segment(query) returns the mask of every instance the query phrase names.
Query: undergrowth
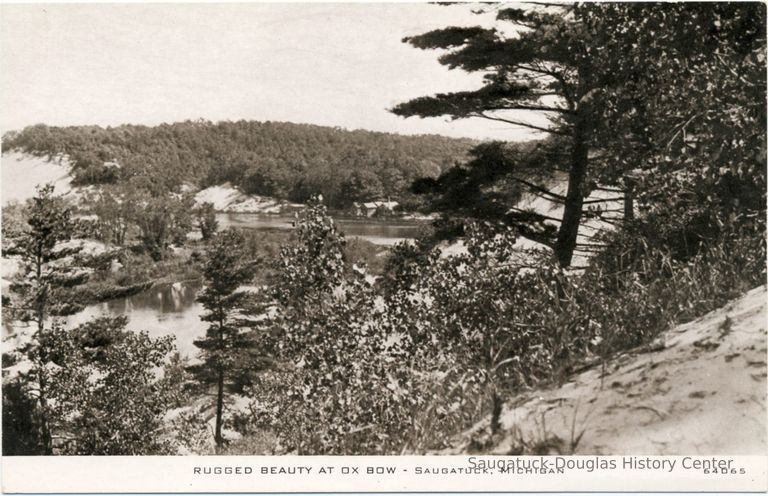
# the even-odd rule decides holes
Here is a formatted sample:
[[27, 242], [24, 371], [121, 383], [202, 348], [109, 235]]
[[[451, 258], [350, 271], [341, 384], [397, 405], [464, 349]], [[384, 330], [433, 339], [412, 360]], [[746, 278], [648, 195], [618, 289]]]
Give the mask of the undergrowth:
[[[493, 368], [494, 393], [507, 400], [524, 390], [558, 384], [586, 364], [605, 361], [617, 353], [650, 343], [669, 327], [690, 321], [718, 308], [749, 290], [766, 283], [766, 247], [763, 225], [757, 224], [700, 246], [698, 250], [685, 256], [673, 253], [663, 245], [638, 236], [630, 229], [609, 235], [605, 240], [610, 247], [592, 260], [588, 269], [579, 273], [565, 273], [543, 259], [535, 269], [515, 273], [515, 279], [504, 275], [505, 267], [498, 267], [495, 280], [485, 286], [485, 290], [500, 298], [511, 298], [507, 303], [524, 310], [516, 313], [508, 309], [502, 313], [510, 327], [505, 333], [496, 329], [488, 334], [507, 347], [495, 360], [495, 365], [504, 364], [505, 369]], [[442, 391], [436, 391], [432, 405], [415, 415], [410, 437], [404, 448], [415, 453], [441, 449], [452, 443], [452, 436], [483, 419], [489, 420], [484, 441], [473, 440], [474, 449], [482, 451], [501, 436], [508, 435], [498, 421], [502, 411], [485, 391], [466, 387], [467, 382], [448, 382]], [[566, 453], [578, 443], [580, 432], [570, 443], [560, 440], [554, 449], [546, 436], [517, 432], [517, 450], [522, 454], [539, 454], [545, 451]], [[441, 418], [445, 431], [437, 433], [435, 412], [445, 410], [445, 404], [455, 405], [451, 423]], [[459, 384], [465, 394], [459, 407], [447, 392], [452, 384]], [[464, 279], [481, 278], [487, 282], [488, 274], [467, 271]], [[528, 342], [509, 347], [509, 342], [526, 335]], [[514, 284], [525, 286], [506, 292], [500, 286]], [[485, 317], [495, 311], [492, 305], [481, 309]], [[471, 306], [473, 301], [464, 297], [458, 303]], [[506, 322], [502, 317], [495, 324]]]

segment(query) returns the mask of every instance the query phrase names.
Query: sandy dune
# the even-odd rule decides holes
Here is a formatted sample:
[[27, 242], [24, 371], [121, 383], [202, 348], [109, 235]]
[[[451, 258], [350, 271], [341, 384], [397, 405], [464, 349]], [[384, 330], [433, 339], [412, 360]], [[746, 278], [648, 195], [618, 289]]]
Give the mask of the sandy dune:
[[54, 161], [49, 161], [43, 157], [37, 157], [17, 152], [4, 152], [0, 160], [0, 203], [4, 204], [15, 201], [22, 202], [35, 195], [37, 186], [47, 183], [54, 183], [56, 194], [63, 194], [71, 191], [70, 178], [66, 162], [58, 163]]
[[283, 212], [287, 209], [301, 207], [300, 205], [291, 204], [287, 202], [269, 197], [264, 197], [256, 195], [247, 195], [231, 185], [230, 183], [225, 183], [221, 185], [209, 187], [198, 192], [195, 197], [196, 203], [201, 204], [205, 202], [213, 204], [215, 210], [220, 212], [235, 213], [279, 213]]
[[692, 455], [697, 454], [764, 455], [768, 450], [766, 436], [766, 286], [753, 290], [734, 302], [701, 318], [666, 331], [653, 352], [638, 350], [618, 356], [607, 363], [604, 376], [600, 365], [573, 377], [561, 387], [523, 394], [506, 403], [501, 419], [505, 434], [489, 440], [487, 420], [463, 435], [451, 453], [479, 451], [491, 454], [515, 454], [523, 445], [551, 453], [580, 454]]

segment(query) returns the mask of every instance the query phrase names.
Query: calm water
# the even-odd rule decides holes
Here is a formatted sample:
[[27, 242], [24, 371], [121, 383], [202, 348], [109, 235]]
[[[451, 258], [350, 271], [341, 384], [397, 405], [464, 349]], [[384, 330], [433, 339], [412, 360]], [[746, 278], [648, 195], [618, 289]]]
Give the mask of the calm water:
[[[334, 216], [334, 220], [342, 231], [349, 237], [357, 237], [365, 239], [375, 244], [384, 245], [392, 245], [400, 241], [416, 237], [423, 223], [412, 221], [394, 220], [382, 221], [352, 217]], [[275, 229], [288, 230], [292, 229], [293, 216], [289, 214], [257, 214], [235, 213], [222, 213], [217, 215], [218, 224], [222, 229], [230, 227], [249, 229]]]
[[200, 283], [175, 283], [177, 284], [154, 287], [136, 295], [89, 306], [82, 312], [65, 318], [65, 325], [74, 326], [84, 323], [95, 317], [124, 315], [129, 318], [128, 329], [138, 331], [147, 331], [152, 338], [170, 334], [176, 336], [176, 345], [181, 354], [193, 358], [197, 351], [193, 343], [194, 339], [203, 336], [207, 325], [198, 319], [204, 310], [201, 304], [195, 302], [196, 295], [201, 287]]
[[[133, 296], [114, 300], [90, 306], [80, 313], [63, 319], [64, 326], [73, 327], [100, 316], [111, 316], [124, 315], [129, 318], [128, 329], [136, 331], [147, 331], [152, 338], [170, 334], [175, 335], [177, 349], [183, 354], [193, 359], [198, 351], [192, 341], [204, 335], [207, 324], [200, 321], [199, 317], [203, 312], [202, 306], [195, 302], [196, 295], [201, 287], [200, 283], [178, 283], [155, 287]], [[373, 222], [356, 219], [336, 219], [345, 234], [366, 239], [374, 243], [389, 245], [401, 240], [412, 238], [421, 226], [417, 223], [397, 222]], [[231, 227], [254, 229], [291, 229], [292, 216], [252, 214], [219, 214], [217, 217], [222, 228]], [[6, 327], [3, 331], [7, 334], [10, 330]]]
[[[176, 336], [176, 347], [182, 354], [194, 359], [197, 350], [192, 342], [197, 338], [203, 336], [207, 326], [198, 318], [204, 311], [201, 304], [194, 302], [201, 283], [177, 283], [173, 285], [157, 286], [131, 297], [118, 299], [89, 306], [79, 313], [74, 315], [56, 319], [65, 327], [70, 328], [87, 322], [97, 317], [126, 315], [129, 319], [127, 329], [135, 331], [145, 331], [154, 338], [170, 334]], [[33, 332], [33, 327], [5, 321], [3, 325], [3, 339], [15, 334], [7, 344], [9, 350], [27, 339], [24, 336]]]

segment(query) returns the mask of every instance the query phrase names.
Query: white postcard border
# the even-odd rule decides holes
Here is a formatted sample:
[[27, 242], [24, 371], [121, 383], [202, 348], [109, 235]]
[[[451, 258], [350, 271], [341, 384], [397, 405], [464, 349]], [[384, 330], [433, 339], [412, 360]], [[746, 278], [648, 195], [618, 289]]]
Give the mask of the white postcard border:
[[258, 493], [291, 492], [471, 492], [676, 491], [730, 492], [763, 491], [768, 489], [768, 456], [561, 456], [465, 456], [206, 456], [174, 457], [145, 456], [141, 457], [2, 457], [2, 488], [5, 493], [54, 493], [236, 492]]

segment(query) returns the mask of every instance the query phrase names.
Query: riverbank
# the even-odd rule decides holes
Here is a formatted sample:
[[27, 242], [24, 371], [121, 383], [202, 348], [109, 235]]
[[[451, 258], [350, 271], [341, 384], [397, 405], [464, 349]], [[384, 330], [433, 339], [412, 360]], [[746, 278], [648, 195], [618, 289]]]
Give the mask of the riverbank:
[[[304, 205], [277, 198], [244, 193], [227, 181], [226, 183], [202, 189], [195, 193], [195, 202], [199, 206], [205, 203], [211, 203], [215, 211], [220, 214], [247, 214], [280, 215], [291, 215], [304, 207]], [[329, 213], [335, 218], [342, 218], [349, 223], [356, 220], [362, 223], [390, 223], [394, 222], [413, 223], [430, 221], [438, 218], [436, 214], [422, 214], [415, 212], [394, 211], [385, 216], [373, 215], [355, 215], [348, 211], [336, 210]], [[193, 191], [194, 187], [188, 185], [188, 190]]]
[[[48, 183], [54, 184], [56, 194], [69, 198], [78, 209], [88, 207], [81, 202], [84, 192], [93, 192], [96, 187], [76, 187], [71, 184], [70, 164], [66, 157], [51, 159], [15, 151], [2, 153], [2, 204], [23, 203], [34, 196], [38, 186]], [[229, 182], [202, 189], [188, 183], [182, 190], [194, 193], [195, 204], [211, 203], [220, 217], [243, 215], [253, 215], [256, 222], [272, 228], [290, 229], [294, 213], [302, 209], [303, 205], [272, 197], [245, 194]], [[352, 227], [349, 236], [370, 236], [375, 243], [388, 245], [413, 235], [417, 227], [437, 218], [435, 214], [426, 215], [415, 212], [395, 212], [384, 217], [360, 215], [356, 216], [344, 211], [332, 211], [332, 215], [341, 223]], [[377, 226], [385, 228], [390, 227], [408, 232], [401, 237], [389, 234], [377, 235]], [[249, 220], [233, 220], [223, 220], [224, 228], [231, 224], [238, 224], [232, 227], [247, 227]], [[357, 229], [362, 225], [375, 226], [370, 229]], [[393, 242], [387, 238], [397, 238]]]

